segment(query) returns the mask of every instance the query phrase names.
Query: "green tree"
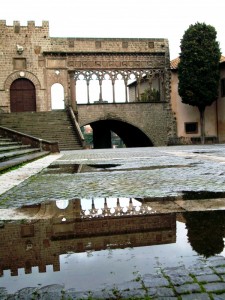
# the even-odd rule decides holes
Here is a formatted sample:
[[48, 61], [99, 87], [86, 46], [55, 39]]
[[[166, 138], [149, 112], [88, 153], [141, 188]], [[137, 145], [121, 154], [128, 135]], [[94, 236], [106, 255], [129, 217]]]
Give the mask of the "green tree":
[[181, 41], [181, 46], [180, 61], [178, 67], [178, 76], [179, 80], [178, 91], [183, 103], [198, 107], [200, 115], [201, 141], [204, 145], [205, 141], [205, 121], [204, 114], [206, 106], [210, 106], [218, 97], [219, 78], [220, 78], [219, 69], [219, 65], [221, 54], [218, 41], [216, 41], [217, 33], [214, 27], [210, 25], [206, 25], [205, 23], [197, 23], [190, 26], [185, 32]]

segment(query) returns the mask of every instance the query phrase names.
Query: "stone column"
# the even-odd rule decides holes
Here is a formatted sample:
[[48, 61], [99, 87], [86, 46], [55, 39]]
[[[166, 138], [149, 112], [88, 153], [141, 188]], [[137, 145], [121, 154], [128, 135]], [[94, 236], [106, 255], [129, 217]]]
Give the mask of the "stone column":
[[113, 99], [113, 103], [115, 103], [115, 79], [112, 79], [112, 87]]
[[89, 88], [90, 80], [88, 79], [86, 80], [87, 86], [87, 101], [89, 105], [90, 103], [90, 97]]
[[70, 103], [69, 103], [74, 111], [76, 112], [77, 110], [76, 95], [76, 80], [74, 78], [74, 74], [72, 73], [70, 73]]

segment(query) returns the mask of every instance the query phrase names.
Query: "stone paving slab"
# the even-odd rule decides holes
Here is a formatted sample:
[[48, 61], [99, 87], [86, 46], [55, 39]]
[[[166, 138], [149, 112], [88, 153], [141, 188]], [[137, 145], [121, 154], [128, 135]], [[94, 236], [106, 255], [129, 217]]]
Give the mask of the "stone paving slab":
[[0, 175], [0, 195], [11, 189], [16, 186], [25, 181], [25, 180], [38, 173], [49, 165], [53, 162], [61, 157], [63, 155], [58, 153], [56, 154], [52, 154], [29, 163], [19, 168], [6, 173]]
[[211, 299], [209, 295], [205, 293], [196, 293], [194, 294], [190, 294], [182, 295], [181, 298], [183, 300], [211, 300]]

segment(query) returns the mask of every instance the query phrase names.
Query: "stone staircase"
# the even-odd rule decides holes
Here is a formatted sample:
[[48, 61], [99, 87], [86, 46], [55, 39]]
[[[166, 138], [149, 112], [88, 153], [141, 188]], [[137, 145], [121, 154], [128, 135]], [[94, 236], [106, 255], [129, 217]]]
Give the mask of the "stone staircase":
[[33, 148], [29, 145], [22, 145], [22, 143], [13, 141], [12, 139], [3, 137], [4, 136], [0, 136], [0, 173], [7, 170], [11, 168], [22, 164], [27, 163], [47, 155], [51, 152], [47, 151], [40, 151], [40, 148]]
[[47, 112], [28, 112], [8, 113], [4, 113], [0, 114], [0, 126], [2, 126], [39, 138], [53, 142], [58, 142], [59, 150], [77, 150], [82, 149], [82, 141], [80, 140], [78, 132], [75, 127], [67, 111], [65, 110], [54, 110]]

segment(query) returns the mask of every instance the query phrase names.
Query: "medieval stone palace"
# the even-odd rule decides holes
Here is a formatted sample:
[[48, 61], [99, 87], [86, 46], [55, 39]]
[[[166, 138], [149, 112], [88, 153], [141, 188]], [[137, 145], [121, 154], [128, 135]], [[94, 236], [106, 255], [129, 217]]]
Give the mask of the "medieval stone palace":
[[[49, 25], [47, 21], [43, 21], [41, 26], [36, 26], [34, 21], [29, 21], [26, 26], [21, 26], [19, 21], [14, 21], [12, 26], [6, 25], [6, 21], [0, 21], [0, 108], [2, 119], [1, 125], [8, 127], [3, 117], [7, 114], [16, 114], [15, 119], [19, 120], [20, 114], [32, 112], [33, 126], [27, 126], [26, 133], [33, 135], [31, 127], [38, 127], [34, 120], [37, 113], [53, 111], [52, 87], [56, 84], [62, 85], [64, 108], [71, 108], [80, 127], [88, 124], [92, 125], [96, 147], [110, 147], [109, 132], [112, 131], [119, 135], [124, 142], [126, 146], [136, 146], [167, 145], [170, 139], [176, 137], [176, 126], [170, 105], [170, 68], [169, 47], [167, 39], [91, 38], [61, 38], [49, 36]], [[81, 102], [77, 101], [77, 88], [82, 80], [85, 85], [85, 94]], [[92, 99], [93, 82], [97, 83], [98, 99]], [[124, 85], [122, 102], [117, 90], [119, 82]], [[105, 85], [107, 81], [110, 91], [110, 97], [105, 97]], [[20, 130], [15, 124], [14, 129]], [[50, 136], [51, 140], [55, 138]]]

